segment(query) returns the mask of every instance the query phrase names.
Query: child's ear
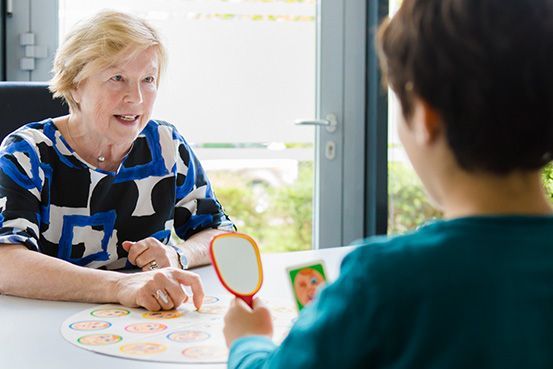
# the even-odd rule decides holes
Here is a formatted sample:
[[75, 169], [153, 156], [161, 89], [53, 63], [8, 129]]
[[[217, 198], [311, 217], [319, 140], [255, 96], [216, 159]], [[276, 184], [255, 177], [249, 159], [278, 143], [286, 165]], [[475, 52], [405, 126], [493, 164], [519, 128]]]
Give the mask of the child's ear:
[[414, 103], [415, 107], [415, 115], [418, 115], [414, 125], [416, 141], [420, 144], [430, 144], [436, 141], [442, 131], [442, 124], [441, 117], [437, 111], [429, 104], [425, 101], [419, 98], [416, 98]]

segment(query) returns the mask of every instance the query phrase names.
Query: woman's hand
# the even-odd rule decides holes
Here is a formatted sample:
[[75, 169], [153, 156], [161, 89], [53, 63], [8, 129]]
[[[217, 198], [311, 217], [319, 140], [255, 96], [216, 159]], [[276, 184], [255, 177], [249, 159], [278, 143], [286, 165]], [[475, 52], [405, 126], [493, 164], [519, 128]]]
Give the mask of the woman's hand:
[[173, 268], [166, 268], [166, 269], [141, 273], [128, 274], [123, 276], [116, 284], [116, 297], [120, 304], [129, 307], [143, 307], [151, 311], [170, 310], [175, 308], [187, 301], [189, 297], [182, 288], [182, 285], [191, 287], [192, 290], [194, 306], [198, 309], [201, 307], [204, 295], [203, 288], [199, 275], [198, 274]]
[[229, 309], [226, 314], [224, 320], [224, 327], [223, 331], [227, 346], [229, 348], [233, 341], [244, 336], [255, 335], [260, 335], [272, 338], [273, 332], [273, 327], [271, 315], [269, 310], [258, 297], [253, 300], [253, 310], [241, 299], [236, 298], [230, 302]]
[[171, 267], [179, 268], [180, 265], [177, 252], [172, 248], [162, 243], [158, 240], [152, 237], [147, 238], [136, 242], [124, 241], [122, 245], [124, 249], [128, 252], [128, 261], [132, 264], [140, 268], [144, 271], [148, 271], [160, 268]]

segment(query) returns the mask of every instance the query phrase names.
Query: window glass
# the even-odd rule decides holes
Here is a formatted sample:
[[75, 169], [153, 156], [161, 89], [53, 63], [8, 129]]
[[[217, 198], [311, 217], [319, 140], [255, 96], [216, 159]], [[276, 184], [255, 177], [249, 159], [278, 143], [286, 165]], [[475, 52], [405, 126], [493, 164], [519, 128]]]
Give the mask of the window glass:
[[312, 244], [312, 225], [314, 129], [293, 126], [296, 119], [315, 117], [316, 69], [316, 0], [97, 0], [85, 2], [78, 0], [59, 0], [60, 38], [79, 20], [103, 9], [114, 9], [132, 13], [147, 19], [159, 30], [168, 50], [169, 64], [161, 83], [153, 117], [173, 123], [193, 147], [213, 183], [217, 196], [241, 232], [248, 233], [257, 239], [263, 251], [281, 251], [310, 249]]

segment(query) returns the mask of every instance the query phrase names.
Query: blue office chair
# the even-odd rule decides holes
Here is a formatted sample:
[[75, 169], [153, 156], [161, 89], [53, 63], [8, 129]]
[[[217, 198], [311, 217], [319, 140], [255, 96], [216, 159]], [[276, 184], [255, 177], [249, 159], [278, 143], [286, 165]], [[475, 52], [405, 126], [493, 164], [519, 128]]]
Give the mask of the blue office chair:
[[59, 99], [53, 99], [51, 93], [48, 89], [48, 84], [43, 82], [0, 82], [0, 141], [16, 129], [27, 123], [38, 121], [48, 118], [52, 118], [68, 114], [68, 106]]

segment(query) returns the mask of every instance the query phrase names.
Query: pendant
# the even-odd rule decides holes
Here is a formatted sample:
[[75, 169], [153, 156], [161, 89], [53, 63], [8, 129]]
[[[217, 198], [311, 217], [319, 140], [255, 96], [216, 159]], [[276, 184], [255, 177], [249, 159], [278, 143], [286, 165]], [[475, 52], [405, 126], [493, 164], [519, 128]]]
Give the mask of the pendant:
[[105, 161], [105, 157], [101, 155], [97, 157], [98, 162], [104, 163], [103, 162]]

